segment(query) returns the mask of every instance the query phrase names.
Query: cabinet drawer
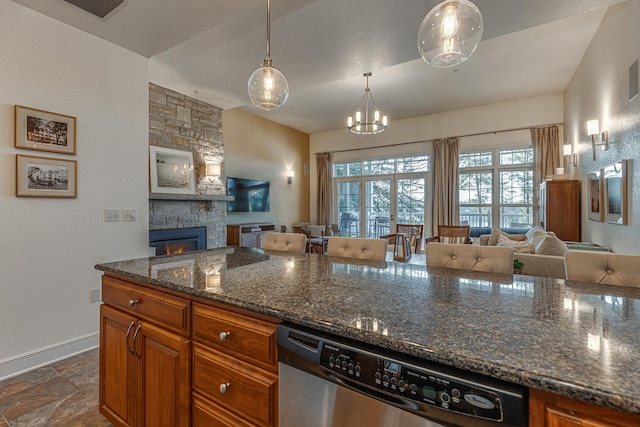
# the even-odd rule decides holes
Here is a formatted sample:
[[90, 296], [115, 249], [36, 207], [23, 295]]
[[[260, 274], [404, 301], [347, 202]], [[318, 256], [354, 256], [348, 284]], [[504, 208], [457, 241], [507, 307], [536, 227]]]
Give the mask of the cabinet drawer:
[[[194, 344], [194, 363], [193, 378], [194, 390], [211, 400], [218, 405], [245, 418], [259, 426], [275, 426], [277, 422], [278, 394], [278, 383], [277, 376], [254, 366], [216, 351], [211, 351], [200, 345]], [[226, 391], [221, 390], [221, 385], [227, 385]]]
[[252, 427], [251, 423], [212, 403], [196, 393], [194, 393], [193, 400], [193, 427]]
[[184, 334], [189, 334], [189, 316], [190, 302], [174, 296], [132, 285], [108, 276], [103, 276], [102, 295], [105, 303], [119, 308], [127, 312], [132, 313], [141, 318], [155, 321], [172, 330]]
[[196, 340], [207, 343], [221, 351], [252, 362], [267, 369], [277, 371], [276, 328], [274, 324], [221, 309], [194, 303], [193, 308], [194, 336]]

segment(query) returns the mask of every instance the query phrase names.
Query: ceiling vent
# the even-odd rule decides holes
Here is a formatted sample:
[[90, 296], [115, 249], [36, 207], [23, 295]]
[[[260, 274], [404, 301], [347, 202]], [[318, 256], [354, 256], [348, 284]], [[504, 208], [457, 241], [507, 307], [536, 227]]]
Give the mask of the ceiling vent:
[[63, 0], [66, 2], [102, 19], [104, 18], [124, 2], [124, 0]]

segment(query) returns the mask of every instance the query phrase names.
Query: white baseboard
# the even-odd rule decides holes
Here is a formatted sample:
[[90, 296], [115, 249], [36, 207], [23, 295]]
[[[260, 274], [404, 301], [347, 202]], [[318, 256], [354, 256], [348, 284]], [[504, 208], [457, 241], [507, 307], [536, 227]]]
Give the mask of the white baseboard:
[[33, 351], [26, 353], [0, 361], [0, 381], [4, 380], [29, 371], [89, 350], [99, 346], [99, 332], [95, 332]]

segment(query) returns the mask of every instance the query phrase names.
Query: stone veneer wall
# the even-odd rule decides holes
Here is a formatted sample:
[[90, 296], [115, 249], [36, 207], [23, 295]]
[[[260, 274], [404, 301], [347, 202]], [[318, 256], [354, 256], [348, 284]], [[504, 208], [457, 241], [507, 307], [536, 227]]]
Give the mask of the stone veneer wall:
[[[149, 83], [149, 144], [163, 147], [192, 152], [194, 160], [196, 195], [222, 196], [226, 194], [226, 182], [223, 166], [221, 177], [206, 177], [206, 162], [215, 162], [223, 164], [224, 156], [224, 143], [222, 129], [222, 109], [157, 85]], [[149, 199], [149, 222], [151, 230], [206, 226], [207, 230], [207, 248], [226, 246], [227, 203], [223, 201], [194, 200], [193, 196], [185, 197], [185, 200], [174, 200], [169, 200]]]

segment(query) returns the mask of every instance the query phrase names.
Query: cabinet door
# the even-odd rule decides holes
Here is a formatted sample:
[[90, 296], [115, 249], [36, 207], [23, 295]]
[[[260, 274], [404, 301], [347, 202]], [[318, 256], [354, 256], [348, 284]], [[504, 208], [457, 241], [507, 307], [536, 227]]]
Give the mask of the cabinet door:
[[133, 332], [136, 326], [136, 318], [102, 304], [100, 310], [101, 314], [100, 337], [100, 377], [99, 402], [100, 412], [110, 420], [115, 426], [135, 426], [135, 402], [133, 394], [129, 391], [134, 389], [135, 369], [136, 360], [129, 348]]
[[190, 371], [190, 340], [185, 337], [163, 330], [148, 323], [140, 322], [140, 331], [132, 343], [139, 358], [139, 371], [137, 389], [138, 402], [141, 409], [138, 416], [138, 425], [152, 427], [173, 427], [182, 426], [186, 427], [190, 425], [190, 396], [191, 392]]
[[611, 409], [598, 406], [584, 402], [574, 400], [567, 397], [530, 388], [530, 411], [529, 426], [558, 427], [627, 427], [640, 425], [640, 417], [615, 411]]

